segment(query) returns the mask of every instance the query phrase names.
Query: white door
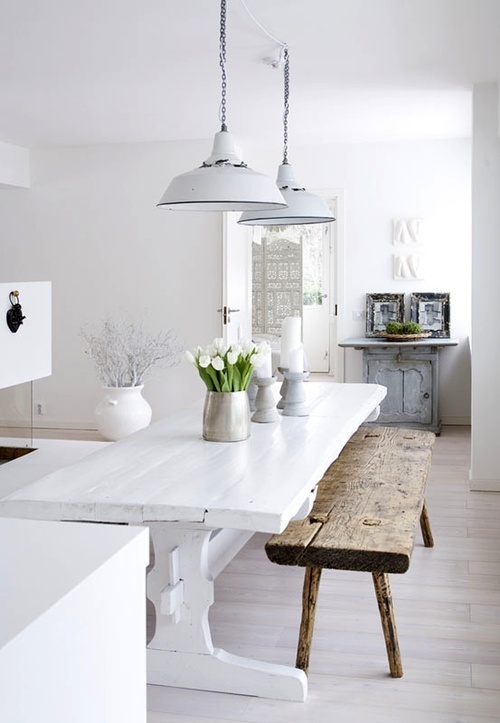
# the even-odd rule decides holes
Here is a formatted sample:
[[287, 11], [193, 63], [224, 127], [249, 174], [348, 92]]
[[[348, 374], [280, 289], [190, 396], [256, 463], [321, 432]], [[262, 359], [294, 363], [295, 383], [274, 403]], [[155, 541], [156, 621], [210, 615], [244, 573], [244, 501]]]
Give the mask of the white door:
[[251, 297], [251, 236], [248, 227], [238, 225], [237, 221], [242, 213], [236, 212], [223, 212], [223, 251], [222, 255], [223, 265], [223, 285], [222, 306], [219, 310], [221, 318], [221, 335], [227, 343], [235, 342], [238, 338], [248, 339], [252, 338]]
[[344, 275], [345, 199], [343, 189], [334, 190], [313, 191], [326, 200], [336, 219], [333, 223], [323, 225], [322, 257], [318, 265], [318, 273], [317, 293], [323, 298], [315, 304], [305, 304], [303, 309], [304, 345], [311, 359], [310, 366], [313, 372], [327, 373], [334, 380], [341, 383], [344, 379], [344, 350], [338, 346], [338, 341], [342, 339], [342, 316], [344, 309]]
[[332, 291], [331, 284], [331, 261], [330, 257], [333, 250], [331, 243], [331, 230], [332, 224], [319, 224], [308, 227], [312, 232], [304, 236], [302, 242], [303, 264], [303, 343], [310, 372], [330, 373], [330, 324]]

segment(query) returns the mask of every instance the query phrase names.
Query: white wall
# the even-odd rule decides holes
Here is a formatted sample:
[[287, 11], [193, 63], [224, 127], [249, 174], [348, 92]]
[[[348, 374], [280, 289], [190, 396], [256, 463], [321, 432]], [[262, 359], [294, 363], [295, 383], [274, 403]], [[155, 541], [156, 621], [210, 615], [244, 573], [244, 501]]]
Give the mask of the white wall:
[[[365, 321], [353, 320], [353, 312], [365, 309], [365, 294], [382, 292], [405, 293], [409, 310], [409, 294], [414, 291], [429, 292], [451, 292], [451, 336], [461, 338], [460, 346], [442, 352], [440, 368], [441, 374], [440, 392], [441, 412], [444, 423], [470, 424], [470, 358], [468, 341], [471, 325], [470, 297], [471, 278], [471, 144], [469, 140], [444, 141], [403, 143], [354, 144], [292, 149], [291, 158], [297, 179], [308, 188], [344, 188], [346, 213], [345, 274], [345, 291], [340, 338], [365, 335]], [[420, 217], [424, 219], [425, 243], [421, 246], [426, 255], [427, 269], [424, 280], [394, 280], [392, 276], [392, 257], [396, 249], [392, 244], [392, 219], [402, 217]], [[345, 359], [345, 381], [362, 381], [362, 353], [348, 348]], [[275, 171], [262, 155], [255, 167], [271, 173]]]
[[[88, 426], [93, 424], [93, 411], [101, 396], [101, 390], [79, 335], [82, 323], [98, 321], [112, 314], [142, 321], [154, 331], [173, 327], [189, 347], [207, 342], [220, 333], [221, 268], [220, 263], [221, 214], [169, 212], [155, 207], [172, 175], [196, 166], [206, 154], [206, 144], [191, 145], [186, 153], [180, 144], [152, 144], [120, 145], [35, 151], [30, 154], [33, 186], [29, 191], [0, 191], [0, 223], [3, 257], [1, 275], [29, 280], [47, 278], [53, 281], [53, 372], [50, 378], [35, 384], [34, 401], [43, 400], [47, 414], [34, 422], [40, 426]], [[158, 417], [202, 393], [202, 384], [190, 366], [182, 364], [176, 368], [160, 370], [157, 377], [147, 382], [144, 393]]]
[[499, 434], [500, 379], [498, 371], [498, 361], [500, 357], [500, 338], [496, 326], [496, 312], [498, 305], [498, 281], [500, 265], [500, 140], [499, 136], [498, 89], [494, 83], [475, 86], [473, 103], [474, 123], [473, 170], [473, 233], [474, 247], [472, 272], [473, 294], [473, 321], [472, 434], [471, 489], [500, 491], [500, 457]]
[[[37, 151], [32, 153], [32, 189], [0, 193], [0, 232], [4, 242], [5, 274], [24, 279], [48, 278], [53, 281], [54, 331], [53, 376], [35, 384], [35, 400], [42, 396], [48, 413], [37, 424], [82, 426], [92, 423], [93, 409], [102, 395], [78, 336], [82, 323], [116, 312], [145, 316], [153, 328], [174, 327], [190, 346], [209, 341], [220, 333], [221, 277], [221, 214], [168, 212], [154, 207], [172, 176], [196, 166], [206, 156], [210, 141], [193, 144], [135, 144]], [[353, 310], [364, 309], [366, 292], [450, 291], [452, 335], [464, 339], [470, 334], [470, 141], [463, 141], [344, 145], [294, 149], [291, 159], [298, 179], [310, 188], [346, 188], [346, 271], [342, 337], [364, 334], [364, 323], [352, 321]], [[404, 282], [392, 280], [392, 218], [417, 215], [425, 219], [430, 270], [424, 282]], [[468, 423], [470, 382], [466, 342], [443, 353], [442, 414], [445, 421]], [[157, 418], [204, 392], [192, 368], [182, 365], [146, 382], [145, 394]], [[275, 175], [280, 158], [279, 148], [270, 152], [245, 150], [245, 157], [252, 168]], [[347, 354], [346, 381], [361, 381], [361, 353], [350, 350]]]

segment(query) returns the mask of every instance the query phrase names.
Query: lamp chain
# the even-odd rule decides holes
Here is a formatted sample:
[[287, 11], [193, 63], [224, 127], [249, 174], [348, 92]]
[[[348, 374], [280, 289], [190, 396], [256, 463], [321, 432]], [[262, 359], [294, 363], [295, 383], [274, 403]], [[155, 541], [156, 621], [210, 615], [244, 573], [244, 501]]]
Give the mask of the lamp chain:
[[226, 121], [226, 95], [227, 87], [226, 64], [226, 0], [221, 0], [220, 13], [220, 30], [219, 53], [219, 65], [221, 69], [221, 100], [219, 114], [221, 125], [221, 130], [225, 131], [227, 130]]
[[288, 164], [288, 127], [289, 105], [289, 56], [288, 47], [285, 45], [283, 49], [284, 65], [284, 111], [283, 120], [284, 136], [283, 159], [283, 164]]

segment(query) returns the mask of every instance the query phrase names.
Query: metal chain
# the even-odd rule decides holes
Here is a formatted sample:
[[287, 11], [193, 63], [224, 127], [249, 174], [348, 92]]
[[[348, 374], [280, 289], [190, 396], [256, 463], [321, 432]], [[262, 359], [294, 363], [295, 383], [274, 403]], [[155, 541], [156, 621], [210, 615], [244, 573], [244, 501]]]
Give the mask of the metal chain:
[[221, 69], [221, 100], [219, 114], [221, 125], [221, 130], [227, 130], [226, 123], [226, 95], [227, 87], [226, 64], [226, 0], [221, 0], [220, 13], [220, 30], [219, 53], [219, 65]]
[[289, 56], [288, 47], [285, 45], [283, 49], [284, 65], [284, 109], [283, 120], [284, 136], [283, 159], [284, 164], [288, 164], [288, 127], [289, 105]]

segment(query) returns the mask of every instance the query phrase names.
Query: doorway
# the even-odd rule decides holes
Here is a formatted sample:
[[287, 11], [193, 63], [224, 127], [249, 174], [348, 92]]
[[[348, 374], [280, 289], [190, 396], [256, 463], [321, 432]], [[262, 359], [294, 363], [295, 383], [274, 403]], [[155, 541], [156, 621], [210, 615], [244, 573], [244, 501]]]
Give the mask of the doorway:
[[330, 224], [255, 227], [252, 241], [252, 334], [258, 337], [279, 337], [284, 317], [297, 316], [302, 318], [302, 338], [309, 371], [330, 373], [329, 299], [332, 294], [330, 272]]
[[[236, 330], [236, 321], [244, 330], [245, 336], [269, 338], [275, 350], [279, 348], [282, 321], [287, 316], [301, 316], [303, 344], [310, 371], [328, 375], [335, 381], [344, 381], [343, 354], [337, 343], [341, 332], [341, 312], [343, 308], [344, 249], [344, 192], [340, 190], [317, 192], [326, 199], [336, 218], [334, 223], [293, 226], [271, 227], [243, 227], [237, 225], [238, 213], [225, 213], [224, 251], [223, 255], [224, 285], [222, 308], [236, 309], [237, 313], [231, 316], [231, 324], [223, 325], [223, 335], [229, 341]], [[248, 313], [241, 313], [240, 309], [245, 308], [246, 297]]]

